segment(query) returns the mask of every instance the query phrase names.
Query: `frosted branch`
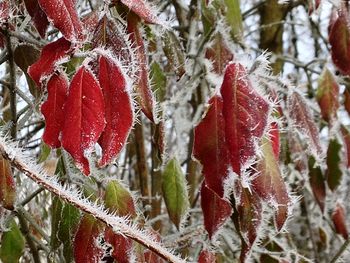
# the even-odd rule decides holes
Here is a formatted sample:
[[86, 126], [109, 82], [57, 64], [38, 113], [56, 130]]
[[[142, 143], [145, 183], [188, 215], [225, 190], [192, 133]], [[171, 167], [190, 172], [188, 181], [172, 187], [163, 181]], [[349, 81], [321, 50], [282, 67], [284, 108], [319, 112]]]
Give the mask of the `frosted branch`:
[[42, 167], [36, 164], [35, 161], [25, 154], [15, 143], [0, 135], [0, 153], [3, 157], [11, 162], [12, 166], [16, 168], [31, 179], [52, 193], [56, 195], [61, 199], [73, 205], [82, 211], [92, 215], [96, 218], [100, 220], [113, 229], [114, 233], [122, 234], [130, 238], [143, 245], [169, 262], [180, 263], [187, 262], [166, 248], [159, 242], [155, 240], [151, 234], [144, 230], [139, 229], [137, 226], [132, 224], [128, 219], [111, 214], [105, 209], [105, 207], [91, 202], [87, 199], [83, 197], [81, 193], [74, 188], [62, 186], [55, 177], [49, 176]]

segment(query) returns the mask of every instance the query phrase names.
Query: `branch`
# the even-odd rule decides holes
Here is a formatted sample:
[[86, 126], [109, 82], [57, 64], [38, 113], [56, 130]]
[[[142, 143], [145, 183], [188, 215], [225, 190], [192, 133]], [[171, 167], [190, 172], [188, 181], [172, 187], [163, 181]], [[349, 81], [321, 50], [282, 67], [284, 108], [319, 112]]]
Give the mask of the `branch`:
[[167, 249], [160, 243], [156, 241], [152, 235], [143, 230], [139, 229], [136, 225], [131, 224], [128, 219], [116, 216], [108, 213], [105, 207], [91, 202], [87, 199], [83, 197], [81, 193], [77, 190], [72, 188], [62, 186], [55, 178], [48, 176], [42, 166], [36, 164], [35, 160], [24, 154], [22, 150], [17, 147], [15, 143], [10, 141], [6, 137], [0, 136], [0, 153], [3, 157], [11, 162], [12, 166], [16, 168], [35, 182], [43, 187], [63, 200], [73, 205], [82, 211], [92, 215], [96, 218], [100, 220], [113, 229], [115, 233], [120, 233], [130, 238], [143, 245], [169, 262], [178, 263], [184, 263], [185, 261]]

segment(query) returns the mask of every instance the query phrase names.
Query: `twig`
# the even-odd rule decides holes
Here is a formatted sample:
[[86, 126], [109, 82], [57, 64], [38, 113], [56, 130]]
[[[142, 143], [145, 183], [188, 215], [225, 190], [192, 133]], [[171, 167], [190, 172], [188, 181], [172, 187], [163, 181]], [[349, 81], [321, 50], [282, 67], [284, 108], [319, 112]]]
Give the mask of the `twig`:
[[92, 203], [76, 191], [61, 186], [54, 178], [47, 175], [41, 166], [36, 165], [34, 161], [27, 159], [28, 157], [23, 155], [19, 149], [11, 142], [0, 136], [0, 153], [3, 157], [11, 162], [12, 166], [16, 168], [35, 182], [43, 187], [63, 200], [73, 205], [82, 211], [92, 215], [103, 222], [108, 226], [112, 228], [115, 233], [120, 233], [130, 238], [143, 245], [169, 262], [180, 263], [184, 263], [184, 260], [167, 250], [163, 245], [152, 238], [151, 234], [146, 234], [144, 230], [141, 230], [134, 225], [131, 224], [127, 219], [110, 214], [103, 206]]
[[331, 263], [335, 263], [339, 260], [341, 256], [345, 251], [349, 245], [350, 243], [350, 239], [347, 239], [343, 244], [339, 250], [336, 254], [332, 259], [330, 262]]
[[24, 199], [20, 204], [21, 206], [25, 206], [28, 203], [36, 196], [44, 190], [44, 188], [40, 187], [40, 188], [36, 190], [31, 194]]
[[36, 246], [33, 241], [29, 232], [29, 229], [26, 221], [24, 216], [20, 211], [17, 212], [17, 217], [18, 217], [21, 230], [22, 233], [25, 238], [32, 253], [34, 262], [36, 263], [40, 263], [40, 260], [39, 253]]

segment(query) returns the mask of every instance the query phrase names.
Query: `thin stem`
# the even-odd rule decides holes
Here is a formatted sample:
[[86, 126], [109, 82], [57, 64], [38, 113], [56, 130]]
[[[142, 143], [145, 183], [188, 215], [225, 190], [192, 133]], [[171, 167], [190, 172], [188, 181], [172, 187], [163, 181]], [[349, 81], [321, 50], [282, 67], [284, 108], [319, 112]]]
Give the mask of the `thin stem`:
[[12, 47], [11, 38], [9, 31], [5, 31], [6, 41], [6, 46], [8, 54], [8, 59], [10, 75], [9, 83], [10, 97], [10, 104], [11, 118], [12, 124], [11, 131], [11, 135], [13, 139], [16, 139], [17, 127], [17, 117], [16, 90], [16, 74], [15, 69], [14, 56]]
[[339, 250], [336, 254], [332, 259], [330, 262], [331, 263], [336, 263], [340, 258], [345, 251], [348, 247], [350, 243], [350, 239], [347, 239], [343, 244]]
[[25, 238], [32, 253], [34, 263], [40, 263], [40, 259], [38, 250], [31, 237], [27, 223], [24, 216], [21, 212], [22, 211], [17, 211], [17, 215], [22, 233]]
[[25, 206], [28, 203], [35, 197], [45, 189], [41, 187], [35, 191], [24, 199], [21, 203], [21, 206]]

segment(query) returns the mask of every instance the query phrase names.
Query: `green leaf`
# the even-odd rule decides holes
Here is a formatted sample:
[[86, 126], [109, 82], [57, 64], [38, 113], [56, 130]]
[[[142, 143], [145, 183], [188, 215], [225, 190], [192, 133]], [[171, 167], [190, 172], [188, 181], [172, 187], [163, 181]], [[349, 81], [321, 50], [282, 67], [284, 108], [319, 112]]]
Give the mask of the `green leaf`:
[[51, 223], [51, 239], [50, 241], [52, 249], [55, 250], [60, 246], [60, 242], [58, 238], [58, 232], [59, 226], [62, 216], [62, 210], [63, 204], [61, 200], [58, 197], [54, 196], [53, 195], [51, 210], [51, 218], [52, 216]]
[[340, 154], [341, 152], [341, 144], [335, 139], [331, 139], [333, 140], [330, 140], [327, 152], [327, 160], [326, 158], [327, 168], [326, 175], [327, 181], [329, 188], [333, 191], [338, 187], [341, 181], [342, 175], [341, 166], [340, 168], [341, 162]]
[[17, 46], [14, 52], [14, 58], [15, 62], [18, 66], [22, 70], [26, 77], [28, 85], [30, 92], [35, 98], [39, 97], [41, 92], [38, 88], [35, 83], [28, 74], [27, 71], [28, 67], [30, 66], [37, 61], [40, 55], [40, 51], [35, 48], [34, 46], [24, 44], [26, 45], [21, 45]]
[[180, 42], [178, 37], [171, 31], [167, 31], [164, 36], [163, 41], [164, 42], [163, 47], [164, 52], [168, 60], [168, 63], [172, 71], [180, 78], [185, 72], [184, 63], [185, 59], [183, 50]]
[[163, 195], [168, 212], [170, 218], [178, 229], [181, 221], [189, 207], [189, 202], [187, 189], [185, 177], [183, 173], [180, 165], [177, 159], [174, 158], [168, 162], [163, 173], [162, 184]]
[[151, 86], [153, 90], [156, 97], [156, 100], [159, 102], [163, 102], [166, 94], [166, 83], [167, 81], [163, 71], [159, 64], [157, 62], [153, 62], [151, 65], [150, 70], [151, 68], [151, 75], [150, 73], [151, 79]]
[[326, 196], [325, 179], [323, 175], [320, 167], [318, 166], [315, 167], [315, 159], [312, 157], [310, 157], [308, 162], [309, 170], [309, 179], [312, 190], [317, 202], [320, 207], [322, 212], [324, 211], [325, 199]]
[[69, 204], [65, 204], [62, 211], [62, 216], [60, 221], [57, 235], [59, 239], [63, 245], [63, 254], [65, 258], [66, 262], [72, 262], [73, 260], [73, 245], [72, 245], [75, 232], [76, 232], [79, 222], [80, 218], [80, 214], [79, 210], [75, 207]]
[[46, 144], [43, 141], [40, 147], [40, 150], [39, 161], [37, 162], [41, 163], [47, 160], [48, 157], [51, 151], [50, 147]]
[[111, 210], [111, 212], [115, 212], [120, 216], [126, 216], [128, 215], [134, 217], [136, 216], [136, 212], [135, 208], [134, 201], [129, 191], [122, 186], [118, 181], [114, 180], [109, 182], [106, 188], [105, 197], [105, 206]]
[[242, 17], [240, 9], [240, 1], [238, 0], [224, 0], [225, 3], [227, 8], [226, 10], [225, 17], [228, 24], [231, 28], [231, 36], [235, 39], [241, 39], [243, 30]]
[[10, 230], [7, 232], [3, 233], [1, 241], [0, 254], [0, 259], [1, 259], [3, 263], [12, 263], [19, 262], [19, 260], [21, 256], [24, 249], [24, 245], [25, 245], [23, 236], [14, 220], [13, 219], [11, 223]]

